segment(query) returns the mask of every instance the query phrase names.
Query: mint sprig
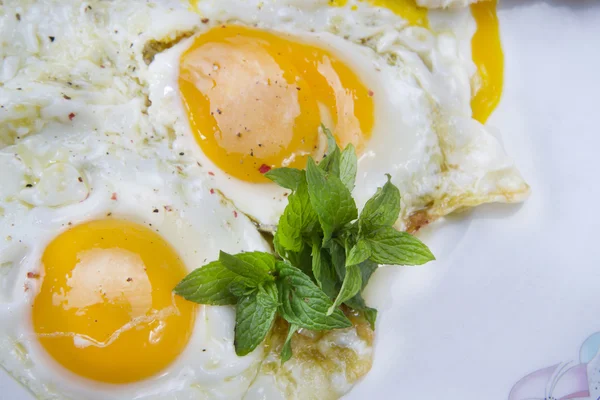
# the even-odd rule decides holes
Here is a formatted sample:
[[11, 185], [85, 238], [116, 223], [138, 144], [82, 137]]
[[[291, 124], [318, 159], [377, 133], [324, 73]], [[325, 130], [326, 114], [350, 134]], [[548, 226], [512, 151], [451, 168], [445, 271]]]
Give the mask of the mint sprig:
[[337, 145], [331, 132], [322, 126], [328, 142], [327, 155], [318, 163], [309, 156], [306, 171], [290, 168], [272, 169], [264, 175], [279, 185], [292, 191], [273, 239], [275, 253], [252, 252], [233, 255], [221, 252], [218, 261], [214, 261], [192, 272], [175, 287], [175, 293], [198, 304], [236, 305], [235, 350], [241, 357], [254, 350], [267, 336], [277, 315], [291, 324], [281, 354], [282, 363], [292, 357], [291, 341], [295, 332], [301, 328], [318, 331], [347, 328], [353, 325], [343, 312], [342, 306], [360, 312], [374, 330], [377, 311], [367, 305], [361, 293], [380, 264], [397, 265], [420, 265], [435, 259], [429, 249], [417, 238], [405, 232], [399, 232], [393, 227], [401, 211], [400, 193], [387, 174], [387, 181], [365, 205], [360, 214], [351, 193], [354, 187], [357, 171], [357, 159], [354, 147], [350, 144], [342, 151]]
[[225, 268], [219, 261], [215, 261], [195, 270], [183, 279], [174, 289], [175, 293], [189, 300], [200, 304], [217, 305], [234, 305], [238, 302], [236, 296], [230, 292], [230, 288], [238, 276], [238, 275]]

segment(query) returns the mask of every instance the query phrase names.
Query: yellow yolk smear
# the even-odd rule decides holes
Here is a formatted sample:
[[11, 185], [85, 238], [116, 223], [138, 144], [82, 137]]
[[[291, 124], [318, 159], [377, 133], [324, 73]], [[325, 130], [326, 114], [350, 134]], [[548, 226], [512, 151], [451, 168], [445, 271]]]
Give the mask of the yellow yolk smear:
[[332, 131], [342, 148], [350, 142], [360, 151], [370, 136], [374, 121], [373, 94], [350, 68], [327, 50], [295, 40], [288, 36], [245, 27], [231, 25], [214, 28], [197, 37], [191, 47], [181, 57], [179, 81], [180, 92], [188, 113], [191, 128], [203, 152], [223, 171], [239, 179], [250, 182], [269, 182], [263, 175], [265, 169], [284, 166], [304, 168], [308, 155], [313, 154], [319, 145], [318, 128], [323, 121]]
[[497, 0], [477, 2], [471, 6], [471, 11], [477, 24], [477, 30], [472, 39], [472, 58], [478, 69], [480, 82], [478, 90], [472, 99], [471, 104], [474, 119], [480, 122], [485, 123], [500, 101], [503, 87], [504, 57], [501, 44], [498, 19], [496, 13]]
[[171, 291], [186, 274], [186, 269], [173, 248], [151, 229], [125, 220], [108, 219], [94, 221], [77, 226], [56, 237], [47, 247], [42, 258], [43, 269], [41, 289], [34, 300], [32, 316], [33, 326], [43, 347], [60, 364], [74, 373], [89, 379], [114, 384], [135, 382], [152, 376], [163, 370], [176, 359], [188, 343], [193, 328], [195, 309], [193, 304], [175, 296]]

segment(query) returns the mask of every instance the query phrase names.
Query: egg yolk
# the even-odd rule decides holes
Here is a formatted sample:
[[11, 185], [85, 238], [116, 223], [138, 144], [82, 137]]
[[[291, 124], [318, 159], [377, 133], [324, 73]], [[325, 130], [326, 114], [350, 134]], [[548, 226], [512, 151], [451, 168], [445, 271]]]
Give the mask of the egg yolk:
[[203, 152], [223, 171], [240, 179], [251, 182], [268, 182], [263, 175], [266, 167], [305, 167], [307, 157], [315, 152], [319, 145], [318, 128], [322, 122], [329, 127], [342, 147], [351, 142], [360, 151], [370, 136], [374, 119], [372, 93], [350, 68], [327, 50], [267, 31], [238, 26], [223, 26], [214, 28], [196, 38], [193, 44], [182, 56], [180, 64], [179, 86], [182, 99], [187, 109], [191, 128]]
[[186, 274], [186, 269], [173, 248], [155, 232], [141, 225], [122, 220], [108, 219], [89, 222], [75, 227], [56, 237], [45, 250], [42, 260], [42, 284], [33, 304], [32, 320], [34, 329], [43, 348], [61, 365], [80, 376], [107, 383], [130, 383], [155, 375], [175, 360], [188, 343], [194, 322], [195, 305], [173, 295], [172, 289]]
[[472, 99], [471, 104], [474, 119], [480, 122], [485, 123], [500, 101], [503, 88], [504, 58], [500, 39], [499, 24], [496, 12], [497, 0], [478, 2], [471, 6], [471, 11], [477, 24], [477, 30], [472, 39], [472, 58], [478, 69], [480, 81], [480, 86]]

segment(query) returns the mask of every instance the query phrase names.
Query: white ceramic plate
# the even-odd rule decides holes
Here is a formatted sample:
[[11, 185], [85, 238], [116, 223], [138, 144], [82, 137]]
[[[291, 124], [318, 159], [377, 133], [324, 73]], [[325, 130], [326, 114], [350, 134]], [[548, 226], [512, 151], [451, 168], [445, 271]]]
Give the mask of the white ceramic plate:
[[[600, 55], [600, 2], [577, 0], [552, 1], [502, 0], [499, 9], [502, 38], [505, 55], [505, 87], [501, 104], [488, 123], [501, 131], [505, 146], [532, 187], [532, 197], [522, 206], [486, 206], [431, 226], [423, 235], [440, 261], [417, 269], [384, 269], [378, 272], [369, 288], [371, 301], [381, 310], [373, 370], [346, 398], [434, 399], [489, 400], [600, 399], [600, 356], [595, 357], [600, 345], [600, 304], [597, 297], [600, 283], [600, 204]], [[29, 400], [31, 396], [0, 371], [0, 399]]]

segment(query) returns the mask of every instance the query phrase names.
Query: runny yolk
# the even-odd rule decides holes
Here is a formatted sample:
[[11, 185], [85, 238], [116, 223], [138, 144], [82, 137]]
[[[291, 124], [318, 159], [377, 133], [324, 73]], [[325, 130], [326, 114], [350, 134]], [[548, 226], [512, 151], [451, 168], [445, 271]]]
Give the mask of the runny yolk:
[[498, 19], [496, 13], [497, 0], [477, 2], [471, 6], [471, 11], [477, 23], [477, 30], [472, 39], [472, 58], [478, 69], [480, 81], [480, 85], [471, 103], [474, 118], [484, 124], [500, 101], [503, 88], [504, 58], [501, 44]]
[[232, 25], [214, 28], [199, 36], [181, 58], [179, 81], [181, 95], [187, 110], [191, 127], [202, 150], [221, 170], [237, 178], [251, 182], [268, 182], [261, 172], [263, 166], [274, 167], [286, 166], [304, 168], [308, 155], [314, 153], [319, 144], [318, 128], [322, 122], [332, 130], [341, 147], [351, 142], [360, 150], [370, 136], [374, 120], [373, 94], [350, 68], [327, 50], [267, 31]]
[[172, 289], [186, 274], [186, 269], [176, 253], [158, 234], [146, 227], [122, 220], [109, 219], [90, 222], [74, 227], [55, 238], [47, 247], [42, 257], [43, 269], [41, 290], [34, 300], [32, 319], [34, 329], [43, 347], [56, 361], [69, 370], [83, 377], [107, 383], [130, 383], [155, 375], [175, 360], [187, 344], [192, 331], [195, 309], [193, 304], [173, 295]]

